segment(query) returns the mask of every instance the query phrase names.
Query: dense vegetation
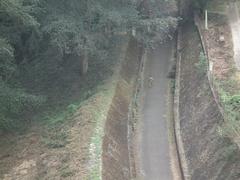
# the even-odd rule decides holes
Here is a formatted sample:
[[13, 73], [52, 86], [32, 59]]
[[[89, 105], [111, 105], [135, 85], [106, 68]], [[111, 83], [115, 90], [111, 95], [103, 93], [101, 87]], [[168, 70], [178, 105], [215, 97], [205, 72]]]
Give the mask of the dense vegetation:
[[208, 2], [212, 0], [193, 0], [193, 6], [196, 8], [200, 8], [202, 10], [206, 7]]
[[[102, 67], [106, 66], [108, 56], [110, 48], [115, 42], [114, 38], [125, 32], [132, 32], [132, 28], [136, 31], [136, 37], [144, 46], [152, 46], [157, 43], [161, 42], [170, 37], [170, 33], [173, 32], [177, 24], [177, 18], [170, 16], [168, 12], [159, 12], [160, 6], [167, 2], [163, 0], [155, 1], [103, 0], [1, 0], [0, 3], [0, 130], [8, 130], [19, 124], [24, 124], [24, 122], [31, 120], [32, 115], [38, 110], [54, 102], [66, 93], [72, 81], [71, 72], [75, 71], [80, 76], [78, 67], [82, 59], [87, 57], [90, 61], [96, 60], [89, 66], [94, 66], [97, 72], [101, 75]], [[82, 78], [82, 84], [88, 86], [92, 78]], [[99, 74], [95, 75], [99, 78]]]

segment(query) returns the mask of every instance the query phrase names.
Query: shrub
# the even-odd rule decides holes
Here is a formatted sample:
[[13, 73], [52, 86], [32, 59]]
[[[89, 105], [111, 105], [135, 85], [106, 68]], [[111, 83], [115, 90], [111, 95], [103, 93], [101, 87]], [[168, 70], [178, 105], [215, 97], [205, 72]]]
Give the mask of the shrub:
[[16, 65], [14, 63], [14, 50], [12, 46], [8, 43], [6, 39], [0, 38], [0, 78], [5, 81], [9, 79], [15, 70], [16, 69]]
[[220, 92], [221, 101], [223, 106], [224, 106], [225, 116], [225, 121], [221, 128], [219, 128], [219, 131], [221, 135], [230, 137], [235, 140], [238, 144], [240, 147], [240, 94], [232, 95], [222, 90]]
[[29, 118], [27, 119], [31, 118], [26, 116], [32, 115], [37, 109], [39, 107], [45, 102], [45, 98], [41, 96], [37, 96], [29, 94], [20, 89], [16, 89], [8, 87], [5, 83], [1, 82], [0, 83], [0, 130], [4, 131], [24, 125], [26, 122], [26, 117]]
[[207, 70], [207, 59], [203, 52], [200, 52], [199, 59], [198, 63], [196, 63], [196, 66], [200, 75], [200, 76], [204, 76], [206, 74]]

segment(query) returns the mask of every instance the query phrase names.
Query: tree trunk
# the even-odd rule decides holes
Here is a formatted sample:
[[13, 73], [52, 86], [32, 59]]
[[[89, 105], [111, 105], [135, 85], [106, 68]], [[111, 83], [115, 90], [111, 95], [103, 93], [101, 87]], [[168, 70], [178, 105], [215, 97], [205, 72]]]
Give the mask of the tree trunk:
[[81, 59], [81, 63], [80, 70], [81, 75], [85, 75], [87, 73], [88, 69], [88, 53], [87, 55], [86, 51]]

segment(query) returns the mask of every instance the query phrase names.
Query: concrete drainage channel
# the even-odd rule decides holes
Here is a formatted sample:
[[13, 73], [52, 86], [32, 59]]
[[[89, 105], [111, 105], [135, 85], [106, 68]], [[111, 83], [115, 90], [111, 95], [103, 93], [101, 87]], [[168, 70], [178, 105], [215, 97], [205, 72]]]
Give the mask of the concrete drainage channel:
[[107, 180], [126, 180], [131, 179], [132, 169], [133, 164], [130, 163], [131, 153], [129, 143], [129, 136], [131, 128], [129, 128], [129, 113], [131, 113], [129, 108], [132, 102], [137, 83], [137, 76], [141, 59], [142, 49], [135, 40], [131, 39], [128, 45], [126, 56], [124, 61], [122, 67], [120, 74], [121, 78], [118, 80], [116, 91], [108, 115], [105, 127], [104, 140], [103, 138], [102, 171], [102, 179]]

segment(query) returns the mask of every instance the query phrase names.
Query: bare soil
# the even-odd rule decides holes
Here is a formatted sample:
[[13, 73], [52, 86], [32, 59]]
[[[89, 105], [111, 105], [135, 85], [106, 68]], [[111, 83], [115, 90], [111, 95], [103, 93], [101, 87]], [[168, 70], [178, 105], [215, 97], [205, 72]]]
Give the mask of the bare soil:
[[[227, 18], [222, 15], [211, 15], [210, 18], [209, 26], [209, 30], [205, 31], [205, 37], [207, 42], [207, 46], [210, 60], [213, 62], [213, 74], [216, 78], [220, 79], [224, 79], [229, 78], [229, 71], [231, 71], [233, 62], [234, 62], [233, 57], [233, 47], [231, 31], [230, 27], [228, 23]], [[220, 41], [220, 37], [224, 37], [224, 41]]]
[[43, 134], [50, 136], [52, 132], [47, 132], [39, 127], [35, 126], [25, 134], [20, 136], [13, 135], [9, 136], [1, 137], [1, 156], [0, 167], [3, 180], [19, 180], [46, 179], [74, 179], [78, 180], [81, 176], [81, 179], [87, 179], [89, 162], [89, 143], [95, 126], [95, 122], [89, 109], [94, 109], [96, 110], [101, 109], [101, 105], [105, 103], [105, 99], [101, 94], [97, 94], [89, 99], [88, 103], [78, 110], [70, 121], [63, 127], [56, 130], [67, 134], [67, 143], [61, 147], [55, 148], [50, 147], [43, 142]]

